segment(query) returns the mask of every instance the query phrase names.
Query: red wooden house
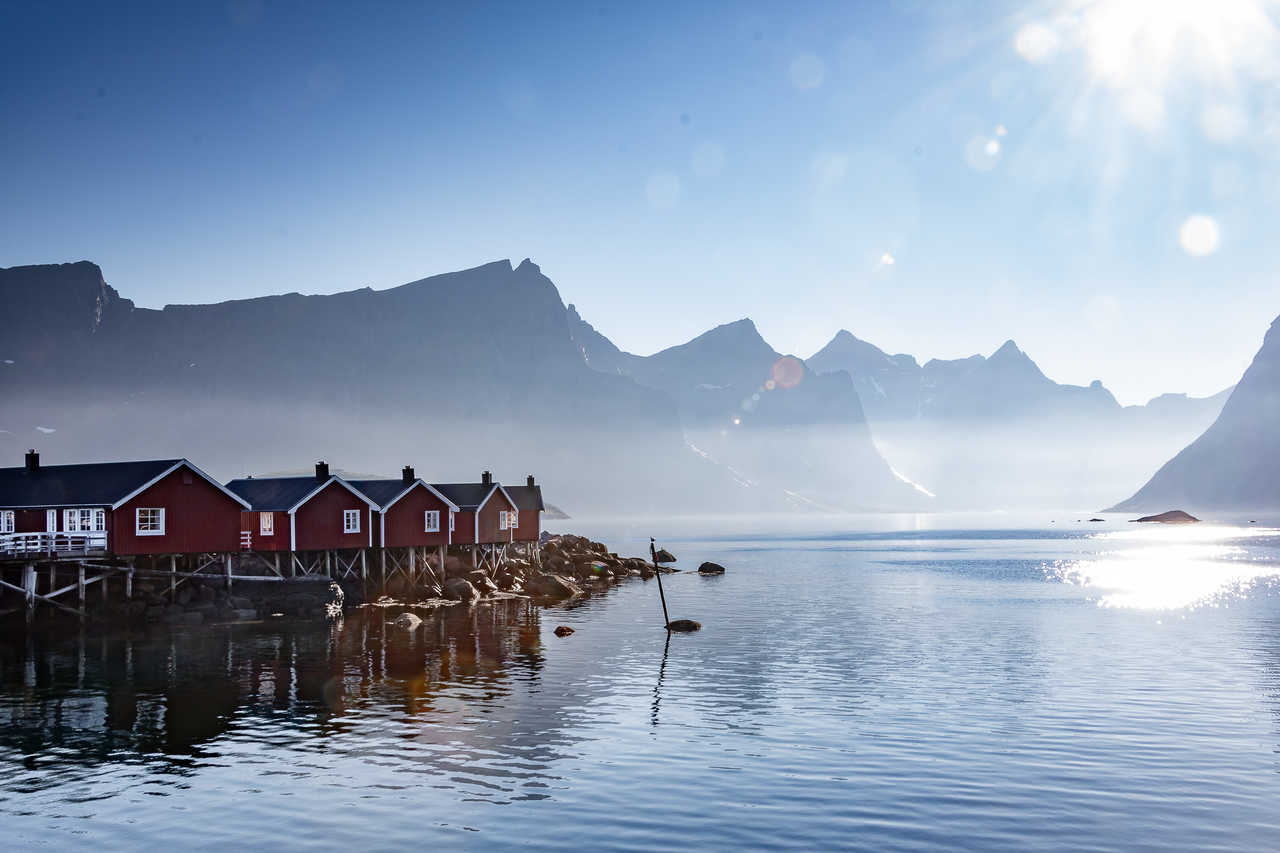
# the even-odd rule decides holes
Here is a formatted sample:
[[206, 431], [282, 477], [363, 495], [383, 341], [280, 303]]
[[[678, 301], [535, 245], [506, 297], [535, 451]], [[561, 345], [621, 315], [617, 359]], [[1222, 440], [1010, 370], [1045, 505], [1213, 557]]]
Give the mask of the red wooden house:
[[514, 528], [510, 525], [517, 511], [516, 505], [500, 484], [493, 481], [491, 473], [485, 470], [479, 483], [447, 484], [432, 484], [436, 490], [458, 507], [452, 538], [452, 544], [478, 544], [482, 545], [505, 544], [513, 541]]
[[512, 536], [514, 542], [538, 542], [541, 534], [540, 523], [544, 505], [540, 486], [537, 485], [533, 476], [529, 475], [524, 486], [503, 486], [504, 490], [514, 503], [517, 510], [511, 519]]
[[249, 504], [185, 459], [42, 466], [37, 452], [30, 450], [23, 467], [0, 469], [0, 551], [92, 550], [121, 556], [231, 552], [238, 549], [241, 513]]
[[413, 468], [407, 466], [403, 469], [401, 479], [366, 480], [350, 481], [351, 485], [371, 500], [378, 508], [375, 517], [374, 544], [392, 548], [449, 546], [453, 542], [450, 533], [459, 507], [431, 485], [416, 477]]
[[226, 488], [246, 502], [248, 511], [242, 514], [240, 530], [245, 540], [242, 544], [243, 550], [303, 552], [359, 549], [373, 546], [375, 515], [378, 509], [374, 502], [342, 478], [331, 474], [327, 462], [316, 463], [315, 476], [245, 478], [229, 482]]

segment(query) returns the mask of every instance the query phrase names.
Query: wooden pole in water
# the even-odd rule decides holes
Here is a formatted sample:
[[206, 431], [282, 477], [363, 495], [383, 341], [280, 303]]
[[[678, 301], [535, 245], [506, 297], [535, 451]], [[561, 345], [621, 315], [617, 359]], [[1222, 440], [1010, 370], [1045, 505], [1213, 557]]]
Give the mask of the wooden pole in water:
[[651, 557], [657, 579], [664, 616], [664, 626], [670, 633], [670, 621], [661, 579], [662, 574], [656, 556], [656, 545], [654, 540], [651, 536]]

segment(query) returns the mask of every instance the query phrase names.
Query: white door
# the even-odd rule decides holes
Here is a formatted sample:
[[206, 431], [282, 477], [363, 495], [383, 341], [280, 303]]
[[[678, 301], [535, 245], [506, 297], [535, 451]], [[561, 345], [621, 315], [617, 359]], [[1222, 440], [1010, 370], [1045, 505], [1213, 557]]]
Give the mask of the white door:
[[57, 532], [57, 525], [58, 515], [56, 510], [51, 509], [46, 511], [46, 532], [53, 533]]

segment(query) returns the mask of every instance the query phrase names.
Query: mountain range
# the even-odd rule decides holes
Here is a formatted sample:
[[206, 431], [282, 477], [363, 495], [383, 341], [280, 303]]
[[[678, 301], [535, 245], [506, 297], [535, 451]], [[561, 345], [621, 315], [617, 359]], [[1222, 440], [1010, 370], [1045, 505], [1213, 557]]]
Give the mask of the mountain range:
[[748, 318], [721, 325], [681, 345], [645, 357], [624, 352], [582, 318], [532, 260], [515, 265], [505, 260], [380, 291], [364, 288], [331, 295], [286, 294], [212, 304], [139, 308], [107, 284], [99, 267], [89, 262], [0, 269], [0, 391], [9, 402], [0, 416], [0, 455], [12, 459], [30, 444], [63, 459], [187, 455], [224, 477], [305, 464], [323, 456], [348, 469], [393, 471], [409, 462], [444, 479], [474, 477], [482, 465], [509, 479], [533, 471], [570, 513], [771, 510], [792, 507], [833, 510], [1099, 506], [1130, 490], [1215, 420], [1228, 392], [1204, 400], [1166, 394], [1143, 406], [1122, 408], [1099, 381], [1083, 387], [1054, 383], [1010, 340], [986, 357], [925, 361], [885, 352], [843, 330], [808, 360], [774, 351]]

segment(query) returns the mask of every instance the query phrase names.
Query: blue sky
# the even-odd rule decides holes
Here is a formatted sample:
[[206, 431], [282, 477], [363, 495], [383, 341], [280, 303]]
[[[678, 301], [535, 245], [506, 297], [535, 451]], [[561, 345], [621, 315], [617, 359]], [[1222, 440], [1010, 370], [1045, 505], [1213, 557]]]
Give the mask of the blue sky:
[[989, 353], [1011, 337], [1058, 381], [1103, 380], [1124, 403], [1175, 390], [1206, 395], [1236, 381], [1280, 307], [1273, 219], [1280, 196], [1280, 82], [1271, 0], [1101, 0], [1027, 4], [898, 2], [847, 4], [323, 4], [238, 0], [213, 4], [0, 4], [0, 197], [0, 266], [88, 259], [101, 263], [109, 282], [141, 305], [211, 301], [276, 292], [381, 288], [495, 259], [533, 257], [587, 319], [623, 347], [643, 354], [685, 340], [713, 325], [750, 315], [775, 348], [807, 357], [841, 327], [888, 350], [927, 358]]

